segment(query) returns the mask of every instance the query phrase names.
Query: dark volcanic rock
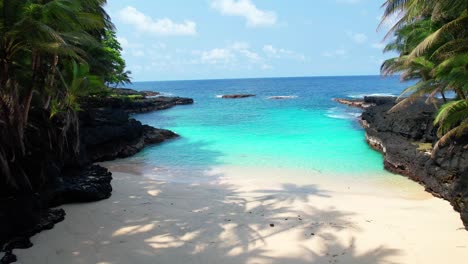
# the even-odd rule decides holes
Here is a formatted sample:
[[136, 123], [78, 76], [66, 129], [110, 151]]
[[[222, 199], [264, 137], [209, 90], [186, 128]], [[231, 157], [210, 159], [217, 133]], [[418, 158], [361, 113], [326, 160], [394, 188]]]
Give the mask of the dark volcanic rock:
[[161, 94], [159, 92], [151, 91], [137, 91], [133, 89], [125, 88], [115, 88], [111, 90], [113, 91], [112, 92], [118, 95], [127, 95], [125, 96], [132, 95], [140, 95], [144, 97], [150, 96], [149, 97], [153, 96], [157, 96]]
[[134, 100], [118, 98], [88, 98], [82, 102], [83, 108], [88, 109], [104, 108], [115, 109], [119, 109], [129, 113], [141, 113], [153, 111], [158, 110], [162, 110], [170, 108], [177, 105], [186, 105], [194, 103], [193, 99], [189, 98], [175, 97], [166, 97], [160, 96], [160, 97], [140, 99], [134, 99]]
[[255, 97], [257, 95], [251, 94], [233, 94], [231, 95], [223, 95], [222, 98], [225, 99], [238, 99], [251, 97]]
[[73, 169], [63, 172], [63, 178], [52, 188], [45, 193], [48, 197], [50, 206], [57, 206], [69, 203], [81, 203], [97, 201], [109, 198], [111, 196], [112, 188], [111, 184], [112, 174], [107, 169], [97, 165], [91, 165], [82, 169]]
[[141, 91], [140, 94], [146, 97], [148, 97], [157, 96], [161, 94], [159, 92], [149, 91]]
[[33, 245], [29, 240], [30, 237], [44, 230], [52, 229], [56, 223], [63, 221], [65, 214], [64, 210], [60, 209], [48, 209], [51, 207], [59, 206], [66, 203], [76, 203], [97, 201], [109, 198], [111, 194], [112, 188], [110, 183], [112, 179], [111, 174], [107, 169], [96, 165], [91, 165], [84, 168], [76, 169], [66, 172], [62, 172], [62, 175], [54, 178], [49, 183], [44, 190], [33, 194], [23, 194], [0, 199], [0, 252], [5, 252], [6, 254], [3, 259], [3, 263], [7, 263], [15, 258], [11, 251], [16, 248], [28, 248]]
[[103, 161], [128, 157], [135, 154], [149, 144], [161, 143], [165, 140], [177, 137], [175, 133], [166, 130], [153, 128], [149, 126], [143, 125], [138, 121], [129, 118], [127, 113], [118, 109], [98, 108], [89, 110], [81, 113], [80, 117], [81, 123], [81, 140], [89, 161]]
[[367, 103], [363, 101], [365, 100], [359, 99], [351, 99], [335, 98], [334, 101], [351, 107], [355, 107], [363, 109], [365, 109], [375, 105], [376, 104], [371, 103]]
[[468, 135], [464, 135], [447, 145], [440, 148], [432, 159], [429, 151], [436, 140], [436, 129], [433, 125], [433, 119], [436, 111], [434, 106], [425, 104], [423, 100], [418, 101], [400, 110], [388, 112], [395, 104], [395, 98], [366, 97], [364, 102], [376, 105], [366, 109], [362, 115], [362, 123], [366, 130], [368, 143], [384, 154], [384, 166], [387, 170], [404, 175], [423, 184], [428, 191], [451, 202], [454, 208], [461, 213], [461, 218], [468, 229]]
[[[5, 225], [4, 221], [9, 221], [9, 227], [11, 228], [8, 235], [4, 237], [6, 240], [0, 241], [0, 252], [4, 252], [5, 254], [0, 261], [0, 263], [12, 263], [16, 261], [16, 257], [13, 253], [13, 249], [24, 249], [32, 247], [33, 245], [29, 239], [32, 236], [44, 230], [49, 230], [53, 228], [55, 224], [64, 220], [65, 212], [61, 209], [47, 209], [43, 212], [38, 211], [32, 214], [30, 210], [28, 213], [28, 207], [25, 208], [21, 207], [16, 209], [8, 215], [8, 219], [1, 219], [0, 223]], [[12, 199], [10, 205], [11, 206], [19, 206], [17, 199]], [[34, 222], [28, 217], [33, 217]], [[27, 200], [33, 200], [32, 198]], [[2, 205], [0, 202], [0, 208]]]
[[140, 95], [140, 92], [137, 91], [133, 89], [125, 88], [114, 88], [113, 87], [112, 92], [118, 95]]
[[146, 125], [143, 126], [145, 145], [146, 144], [155, 144], [164, 142], [165, 140], [172, 139], [178, 137], [180, 136], [178, 135], [172, 131], [164, 129], [153, 128], [153, 127]]

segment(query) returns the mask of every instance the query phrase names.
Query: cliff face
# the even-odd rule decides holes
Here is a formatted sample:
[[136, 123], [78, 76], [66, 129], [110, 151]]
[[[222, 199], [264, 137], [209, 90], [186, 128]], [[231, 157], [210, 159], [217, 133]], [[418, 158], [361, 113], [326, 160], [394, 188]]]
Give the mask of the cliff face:
[[396, 98], [366, 97], [364, 102], [372, 106], [365, 109], [362, 115], [362, 123], [366, 131], [368, 143], [384, 154], [384, 165], [386, 169], [392, 172], [404, 175], [424, 185], [428, 191], [451, 202], [455, 210], [459, 211], [464, 224], [468, 230], [468, 134], [441, 148], [432, 159], [430, 152], [436, 140], [436, 130], [432, 124], [436, 109], [433, 105], [428, 105], [421, 101], [416, 102], [401, 110], [389, 113], [388, 110], [394, 106]]

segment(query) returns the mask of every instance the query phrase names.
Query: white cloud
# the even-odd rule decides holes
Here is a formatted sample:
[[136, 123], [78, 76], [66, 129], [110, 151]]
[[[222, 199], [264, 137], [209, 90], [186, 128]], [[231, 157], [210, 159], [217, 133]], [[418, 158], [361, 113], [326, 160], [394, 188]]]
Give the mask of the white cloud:
[[242, 42], [236, 42], [234, 43], [227, 48], [231, 49], [237, 52], [245, 57], [251, 61], [249, 62], [257, 62], [261, 60], [263, 60], [262, 59], [259, 54], [250, 50], [250, 47], [248, 43]]
[[333, 51], [326, 51], [322, 53], [322, 56], [327, 57], [344, 57], [347, 53], [347, 51], [343, 49], [337, 49]]
[[275, 13], [271, 11], [266, 11], [258, 9], [254, 3], [250, 0], [211, 0], [211, 7], [219, 11], [223, 15], [244, 17], [246, 20], [247, 26], [255, 27], [266, 26], [271, 26], [277, 23], [277, 17]]
[[201, 54], [201, 58], [202, 62], [212, 64], [227, 63], [233, 60], [234, 59], [234, 55], [233, 54], [229, 49], [224, 49], [217, 48], [207, 51], [203, 51]]
[[266, 45], [263, 47], [263, 51], [268, 54], [274, 56], [276, 56], [278, 52], [276, 48], [275, 48], [271, 45]]
[[269, 57], [276, 58], [283, 58], [296, 59], [302, 61], [306, 59], [304, 55], [293, 51], [291, 50], [279, 48], [275, 48], [273, 45], [269, 44], [270, 45], [264, 45], [263, 50]]
[[129, 41], [127, 38], [121, 36], [117, 36], [117, 39], [121, 45], [121, 46], [123, 50], [132, 48], [135, 49], [140, 49], [144, 48], [145, 45], [142, 43]]
[[264, 59], [257, 53], [251, 50], [249, 44], [245, 42], [235, 42], [223, 48], [215, 48], [210, 50], [204, 51], [197, 51], [199, 50], [192, 51], [192, 55], [200, 57], [200, 63], [211, 64], [229, 64], [233, 65], [240, 61], [243, 58], [248, 61], [241, 64], [246, 65], [255, 64], [259, 65], [264, 63]]
[[134, 26], [139, 32], [149, 33], [157, 35], [176, 36], [188, 36], [197, 34], [196, 23], [192, 21], [186, 20], [182, 23], [174, 23], [171, 19], [167, 18], [159, 19], [156, 20], [151, 17], [146, 15], [135, 8], [128, 5], [119, 12], [119, 19], [124, 23]]
[[249, 50], [240, 50], [241, 55], [242, 54], [251, 61], [257, 61], [261, 60], [261, 56], [256, 53]]
[[129, 46], [129, 42], [126, 38], [122, 37], [117, 37], [117, 40], [120, 44], [122, 48], [125, 48]]
[[366, 35], [362, 33], [358, 33], [348, 32], [347, 35], [355, 42], [359, 44], [361, 44], [366, 43], [368, 39], [367, 35]]

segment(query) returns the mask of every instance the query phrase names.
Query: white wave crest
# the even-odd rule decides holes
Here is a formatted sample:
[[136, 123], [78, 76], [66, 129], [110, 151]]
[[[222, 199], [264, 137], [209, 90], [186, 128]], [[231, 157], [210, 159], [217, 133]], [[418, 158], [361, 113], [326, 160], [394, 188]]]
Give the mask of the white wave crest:
[[289, 95], [287, 96], [270, 96], [266, 98], [269, 99], [278, 99], [276, 100], [285, 99], [294, 99], [299, 97], [294, 95]]
[[389, 93], [374, 93], [372, 94], [351, 94], [347, 96], [350, 98], [364, 98], [366, 96], [396, 96], [395, 94]]
[[345, 119], [350, 120], [358, 118], [361, 116], [361, 113], [357, 112], [349, 112], [337, 107], [333, 107], [333, 108], [328, 109], [326, 114], [324, 114], [328, 117], [336, 119]]

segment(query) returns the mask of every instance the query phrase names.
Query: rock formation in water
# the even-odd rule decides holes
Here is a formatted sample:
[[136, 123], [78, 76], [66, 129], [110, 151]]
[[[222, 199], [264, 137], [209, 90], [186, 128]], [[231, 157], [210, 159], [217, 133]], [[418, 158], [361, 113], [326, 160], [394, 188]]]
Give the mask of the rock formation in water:
[[255, 97], [257, 95], [251, 94], [233, 94], [231, 95], [222, 95], [221, 98], [226, 99], [238, 99], [251, 97]]

